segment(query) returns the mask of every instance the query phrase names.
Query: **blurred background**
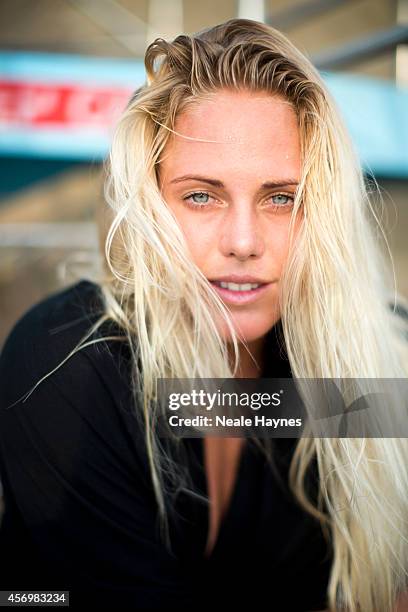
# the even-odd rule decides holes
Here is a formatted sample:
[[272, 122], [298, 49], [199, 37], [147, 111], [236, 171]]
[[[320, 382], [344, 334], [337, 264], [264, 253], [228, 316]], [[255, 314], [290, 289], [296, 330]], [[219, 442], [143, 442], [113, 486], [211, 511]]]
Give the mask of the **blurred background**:
[[245, 17], [266, 22], [282, 30], [317, 65], [337, 101], [352, 135], [367, 175], [378, 182], [384, 202], [383, 216], [395, 263], [399, 290], [408, 297], [408, 239], [408, 0], [207, 0], [203, 2], [187, 0], [0, 0], [0, 348], [12, 325], [31, 304], [82, 276], [91, 276], [97, 245], [95, 213], [103, 202], [102, 162], [108, 150], [112, 127], [132, 91], [144, 82], [143, 56], [147, 45], [157, 36], [172, 38], [182, 32], [190, 33], [233, 17]]
[[102, 162], [107, 153], [113, 126], [131, 93], [144, 82], [143, 56], [147, 45], [156, 37], [172, 38], [182, 32], [190, 33], [234, 17], [243, 17], [263, 21], [283, 31], [318, 67], [337, 101], [353, 139], [369, 181], [378, 181], [384, 205], [381, 213], [394, 260], [398, 290], [408, 298], [408, 61], [408, 0], [208, 0], [201, 2], [189, 0], [0, 0], [0, 349], [13, 324], [34, 302], [82, 277], [91, 277], [97, 250], [96, 212], [103, 204]]

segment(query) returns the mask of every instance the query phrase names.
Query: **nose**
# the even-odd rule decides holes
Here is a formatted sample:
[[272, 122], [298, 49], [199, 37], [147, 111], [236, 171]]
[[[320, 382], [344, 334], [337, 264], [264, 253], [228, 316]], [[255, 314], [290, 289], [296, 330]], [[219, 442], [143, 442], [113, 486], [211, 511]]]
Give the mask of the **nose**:
[[258, 218], [257, 213], [250, 204], [244, 202], [230, 207], [227, 215], [224, 220], [220, 241], [220, 250], [225, 257], [234, 257], [240, 261], [244, 261], [249, 258], [260, 258], [264, 252], [264, 240], [261, 231], [260, 222]]

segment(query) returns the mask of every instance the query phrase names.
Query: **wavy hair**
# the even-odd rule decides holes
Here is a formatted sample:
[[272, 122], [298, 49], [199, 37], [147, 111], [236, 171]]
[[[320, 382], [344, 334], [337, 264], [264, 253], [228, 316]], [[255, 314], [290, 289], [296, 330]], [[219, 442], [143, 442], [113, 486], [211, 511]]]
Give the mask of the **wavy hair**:
[[[98, 279], [105, 311], [90, 333], [108, 319], [118, 324], [131, 348], [133, 385], [136, 411], [142, 418], [152, 481], [165, 534], [167, 523], [165, 473], [176, 486], [184, 477], [161, 444], [154, 426], [158, 415], [157, 378], [231, 378], [236, 374], [239, 360], [238, 339], [227, 308], [192, 261], [181, 230], [160, 193], [157, 172], [162, 151], [175, 130], [175, 119], [184, 109], [220, 89], [262, 91], [285, 98], [296, 112], [301, 140], [302, 172], [291, 221], [302, 206], [303, 221], [296, 240], [292, 242], [280, 286], [279, 303], [285, 346], [294, 378], [406, 378], [408, 369], [406, 324], [395, 315], [397, 294], [391, 258], [381, 221], [371, 202], [360, 164], [332, 97], [315, 67], [283, 34], [266, 24], [244, 19], [234, 19], [191, 35], [178, 35], [172, 42], [158, 38], [147, 47], [145, 58], [147, 81], [132, 95], [114, 131], [110, 154], [105, 163], [105, 216], [99, 227], [104, 262]], [[391, 612], [398, 594], [407, 587], [408, 547], [408, 448], [406, 438], [324, 438], [299, 438], [290, 467], [290, 486], [299, 503], [322, 523], [332, 542], [334, 554], [327, 596], [331, 608], [357, 612]], [[306, 493], [305, 476], [313, 458], [317, 462], [319, 478], [318, 504], [312, 502]], [[226, 319], [234, 351], [233, 364], [229, 361], [227, 347], [214, 322], [214, 312]]]

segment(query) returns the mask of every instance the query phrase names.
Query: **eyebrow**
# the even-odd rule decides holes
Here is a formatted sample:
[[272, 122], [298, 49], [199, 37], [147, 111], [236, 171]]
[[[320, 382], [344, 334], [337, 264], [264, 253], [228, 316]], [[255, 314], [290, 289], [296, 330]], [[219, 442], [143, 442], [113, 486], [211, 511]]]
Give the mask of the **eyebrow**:
[[[219, 188], [226, 188], [223, 182], [219, 180], [206, 177], [198, 175], [182, 175], [184, 176], [177, 177], [171, 180], [170, 184], [174, 183], [178, 183], [190, 180], [194, 180], [206, 183], [214, 187]], [[293, 178], [285, 178], [278, 180], [268, 181], [262, 184], [261, 187], [262, 190], [292, 185], [298, 185], [299, 181]]]

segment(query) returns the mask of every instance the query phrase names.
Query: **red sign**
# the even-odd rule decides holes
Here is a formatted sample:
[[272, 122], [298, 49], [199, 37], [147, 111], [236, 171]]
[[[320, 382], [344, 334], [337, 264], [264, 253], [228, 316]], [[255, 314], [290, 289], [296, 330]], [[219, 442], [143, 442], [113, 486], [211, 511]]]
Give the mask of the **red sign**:
[[132, 90], [123, 88], [88, 86], [80, 84], [70, 85], [29, 83], [0, 80], [0, 123], [7, 126], [13, 127], [17, 125], [28, 124], [32, 127], [68, 128], [77, 126], [106, 128], [113, 125], [129, 100]]

